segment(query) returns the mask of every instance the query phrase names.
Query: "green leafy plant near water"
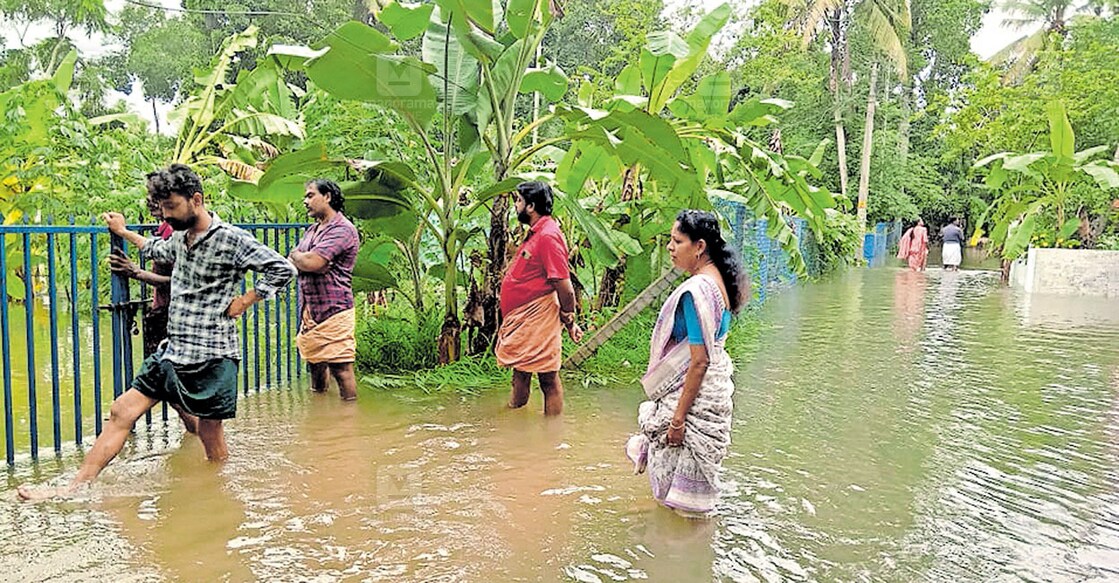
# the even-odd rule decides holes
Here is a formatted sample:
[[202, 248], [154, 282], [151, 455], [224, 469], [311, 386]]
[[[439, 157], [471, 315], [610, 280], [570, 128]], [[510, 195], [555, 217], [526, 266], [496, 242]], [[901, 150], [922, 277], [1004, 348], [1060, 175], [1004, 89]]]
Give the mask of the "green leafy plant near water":
[[[1053, 102], [1048, 105], [1050, 150], [1030, 153], [1001, 152], [987, 157], [975, 163], [975, 169], [986, 169], [985, 186], [998, 194], [979, 222], [972, 240], [976, 240], [984, 234], [983, 227], [989, 223], [991, 240], [996, 249], [1000, 249], [1004, 260], [1014, 260], [1023, 254], [1032, 241], [1064, 246], [1075, 234], [1086, 243], [1090, 243], [1090, 218], [1081, 198], [1075, 196], [1078, 186], [1093, 185], [1103, 192], [1119, 189], [1119, 163], [1100, 158], [1112, 152], [1108, 144], [1076, 151], [1075, 136], [1063, 103]], [[1056, 232], [1039, 233], [1043, 238], [1035, 237], [1039, 227], [1048, 223]]]

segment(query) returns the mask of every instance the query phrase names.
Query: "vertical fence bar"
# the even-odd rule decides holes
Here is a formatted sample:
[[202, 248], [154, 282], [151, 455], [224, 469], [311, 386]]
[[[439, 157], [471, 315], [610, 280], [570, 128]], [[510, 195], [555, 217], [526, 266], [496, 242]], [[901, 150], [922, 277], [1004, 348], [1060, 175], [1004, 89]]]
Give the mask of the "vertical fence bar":
[[[276, 382], [278, 385], [282, 383], [283, 355], [285, 351], [285, 347], [289, 345], [291, 340], [289, 336], [284, 342], [283, 335], [282, 310], [282, 294], [286, 296], [287, 287], [277, 291], [272, 301], [272, 305], [275, 310], [276, 336], [277, 340], [275, 351], [277, 356], [275, 372], [276, 376]], [[277, 226], [274, 231], [274, 249], [281, 254], [281, 240], [280, 236], [281, 228]]]
[[[113, 392], [114, 399], [123, 393], [123, 364], [121, 356], [123, 352], [123, 335], [129, 332], [123, 329], [123, 320], [121, 316], [121, 305], [125, 298], [124, 289], [127, 284], [119, 274], [111, 273], [110, 278], [111, 289], [110, 298], [112, 329], [112, 342]], [[123, 249], [123, 240], [118, 236], [114, 234], [110, 236], [110, 253], [117, 248]]]
[[[259, 302], [252, 306], [253, 338], [254, 379], [254, 390], [259, 391], [261, 385], [260, 364], [260, 351]], [[259, 275], [253, 271], [252, 278], [252, 284], [255, 289]]]
[[[287, 362], [286, 379], [290, 385], [292, 378], [292, 350], [293, 340], [291, 322], [291, 300], [294, 290], [284, 294], [284, 302], [286, 309], [285, 323], [288, 340], [285, 350], [287, 353]], [[291, 241], [291, 228], [285, 229], [285, 257], [290, 256], [292, 248]], [[293, 283], [292, 288], [298, 288], [298, 278]]]
[[[296, 325], [296, 330], [302, 330], [302, 295], [297, 284], [295, 289], [296, 299], [296, 313], [295, 317]], [[303, 367], [302, 364], [301, 356], [297, 350], [295, 354], [296, 360], [296, 375], [297, 379], [301, 377]]]
[[[90, 233], [91, 255], [91, 310], [92, 332], [92, 349], [91, 360], [93, 367], [93, 387], [95, 436], [100, 434], [102, 427], [102, 393], [101, 384], [102, 380], [101, 367], [100, 336], [100, 315], [99, 311], [100, 295], [98, 270], [99, 256], [97, 241], [98, 233]], [[96, 224], [95, 218], [90, 224]]]
[[[82, 446], [82, 435], [81, 364], [79, 304], [78, 265], [77, 244], [78, 240], [77, 233], [73, 231], [69, 234], [70, 268], [70, 285], [71, 307], [73, 386], [74, 425], [74, 437], [76, 445]], [[75, 226], [75, 219], [71, 214], [69, 222], [70, 226]]]
[[[51, 381], [53, 445], [56, 453], [61, 453], [61, 403], [59, 365], [57, 313], [57, 256], [55, 247], [56, 237], [53, 232], [48, 232], [46, 236], [48, 251], [48, 289], [49, 311], [49, 326], [51, 362]], [[53, 220], [48, 216], [48, 225], [53, 226]]]
[[8, 275], [6, 233], [0, 233], [0, 295], [0, 342], [2, 344], [3, 385], [5, 432], [5, 451], [7, 464], [10, 466], [14, 464], [14, 433], [13, 424], [14, 420], [11, 387], [12, 383], [10, 350], [8, 296]]
[[[34, 300], [31, 258], [31, 238], [29, 232], [24, 232], [23, 237], [23, 272], [25, 292], [25, 297], [24, 301], [26, 318], [25, 323], [27, 346], [27, 372], [31, 453], [33, 461], [38, 459], [38, 431], [36, 385], [35, 351], [33, 323], [34, 319]], [[23, 224], [27, 224], [26, 216]]]
[[[264, 359], [265, 367], [265, 388], [271, 387], [271, 375], [272, 371], [271, 358], [271, 314], [268, 303], [264, 303], [262, 309], [264, 313], [264, 345], [265, 355]], [[269, 228], [265, 227], [262, 231], [261, 236], [261, 241], [267, 248], [269, 245]], [[254, 276], [254, 284], [256, 279]]]
[[[131, 297], [128, 277], [120, 276], [122, 296], [122, 306], [119, 312], [122, 323], [123, 336], [121, 357], [123, 366], [123, 375], [122, 392], [127, 391], [131, 383], [134, 373], [132, 330], [135, 323], [133, 309], [130, 303]], [[122, 238], [120, 244], [126, 256], [129, 249], [126, 241]], [[147, 414], [150, 423], [150, 409]]]
[[[242, 356], [241, 362], [242, 374], [242, 389], [244, 394], [247, 395], [249, 390], [249, 371], [248, 348], [248, 330], [249, 326], [248, 319], [248, 310], [241, 315], [241, 332], [242, 340], [241, 344]], [[241, 283], [241, 292], [243, 296], [247, 292], [247, 287], [244, 277]]]
[[[253, 339], [254, 352], [253, 356], [254, 362], [254, 390], [259, 392], [260, 386], [260, 350], [259, 337], [260, 333], [259, 326], [259, 302], [252, 305]], [[254, 271], [252, 274], [252, 284], [254, 290], [258, 279], [258, 273]], [[254, 220], [253, 226], [250, 230], [255, 238], [259, 230], [256, 225], [257, 221]]]

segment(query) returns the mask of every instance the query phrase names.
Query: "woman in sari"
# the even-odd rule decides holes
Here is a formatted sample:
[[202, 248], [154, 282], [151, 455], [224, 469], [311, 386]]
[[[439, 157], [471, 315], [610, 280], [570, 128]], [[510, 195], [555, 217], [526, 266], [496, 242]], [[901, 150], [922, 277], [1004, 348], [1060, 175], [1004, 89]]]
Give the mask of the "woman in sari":
[[916, 225], [907, 230], [902, 236], [899, 242], [898, 258], [906, 260], [910, 269], [914, 271], [923, 271], [926, 266], [928, 251], [928, 232], [922, 219], [918, 218]]
[[704, 516], [714, 510], [718, 497], [718, 476], [730, 442], [734, 366], [724, 348], [732, 314], [740, 311], [749, 296], [749, 286], [738, 252], [723, 239], [716, 216], [708, 211], [684, 210], [677, 217], [668, 247], [674, 265], [691, 276], [670, 295], [662, 308], [652, 334], [649, 365], [642, 381], [648, 400], [640, 404], [638, 420], [640, 432], [629, 439], [625, 451], [635, 466], [635, 473], [648, 472], [654, 499], [686, 516]]

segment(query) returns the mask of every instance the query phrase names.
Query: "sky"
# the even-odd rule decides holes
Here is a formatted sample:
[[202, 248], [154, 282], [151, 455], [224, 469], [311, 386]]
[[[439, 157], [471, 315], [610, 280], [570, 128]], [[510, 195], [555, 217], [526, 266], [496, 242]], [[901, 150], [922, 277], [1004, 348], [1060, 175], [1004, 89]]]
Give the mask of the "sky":
[[[1006, 17], [1006, 13], [996, 7], [985, 15], [982, 27], [971, 40], [971, 49], [982, 58], [988, 58], [1019, 37], [1033, 32], [1033, 30], [1014, 30], [1003, 27], [1000, 22]], [[97, 57], [119, 49], [100, 35], [93, 35], [88, 37], [74, 37], [75, 43], [84, 56]], [[135, 87], [130, 95], [114, 92], [108, 97], [110, 104], [122, 98], [128, 103], [131, 109], [146, 119], [151, 120], [151, 106], [144, 101], [139, 87]], [[17, 36], [11, 28], [0, 26], [0, 36], [4, 47], [18, 46]], [[29, 31], [26, 43], [31, 44], [51, 34], [47, 27], [37, 27]], [[162, 132], [171, 134], [175, 131], [166, 123], [166, 114], [172, 107], [168, 104], [158, 104]], [[106, 0], [106, 6], [111, 13], [119, 12], [125, 6], [125, 0]], [[180, 6], [180, 0], [144, 0], [148, 3], [173, 8]], [[699, 0], [707, 9], [713, 8], [725, 0]], [[666, 4], [668, 10], [672, 10], [672, 5], [680, 1], [669, 0]], [[748, 5], [755, 3], [747, 0]]]

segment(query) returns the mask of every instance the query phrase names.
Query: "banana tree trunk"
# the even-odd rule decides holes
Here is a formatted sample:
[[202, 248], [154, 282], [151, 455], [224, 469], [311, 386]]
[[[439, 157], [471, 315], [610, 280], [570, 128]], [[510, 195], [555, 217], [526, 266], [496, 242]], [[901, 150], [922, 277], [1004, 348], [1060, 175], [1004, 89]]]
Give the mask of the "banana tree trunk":
[[[626, 271], [626, 257], [622, 256], [617, 266], [606, 269], [599, 285], [599, 293], [594, 305], [596, 310], [600, 310], [606, 307], [617, 307], [620, 303]], [[640, 178], [640, 168], [637, 164], [626, 169], [623, 176], [621, 202], [633, 202], [643, 197], [643, 183]], [[620, 223], [616, 227], [623, 226], [629, 222], [628, 216], [623, 216]]]
[[876, 104], [876, 88], [878, 72], [878, 64], [874, 63], [871, 68], [870, 83], [867, 105], [867, 109], [865, 125], [858, 191], [857, 216], [861, 231], [865, 232], [867, 215], [867, 202], [869, 187], [869, 178], [873, 140], [874, 120]]
[[458, 361], [461, 355], [461, 327], [458, 314], [457, 297], [457, 266], [452, 259], [448, 259], [444, 276], [444, 292], [445, 310], [438, 343], [438, 363], [443, 365]]
[[483, 354], [492, 348], [499, 323], [499, 295], [502, 278], [505, 272], [509, 239], [508, 221], [509, 199], [508, 195], [500, 195], [494, 199], [491, 214], [490, 230], [487, 240], [487, 258], [482, 287], [477, 299], [481, 304], [481, 321], [472, 339], [470, 349], [473, 355]]
[[623, 287], [623, 282], [626, 270], [626, 258], [622, 257], [617, 266], [606, 269], [603, 275], [599, 289], [599, 293], [595, 305], [595, 311], [608, 307], [615, 307], [620, 305], [621, 294]]

